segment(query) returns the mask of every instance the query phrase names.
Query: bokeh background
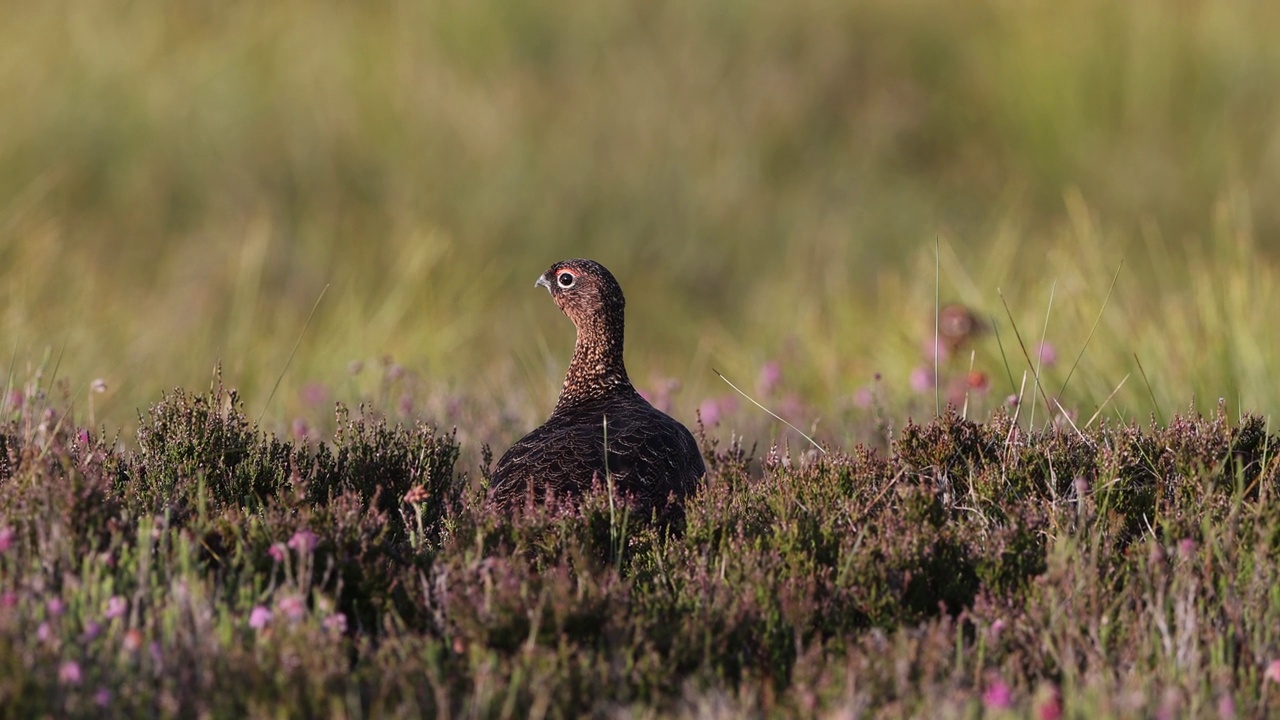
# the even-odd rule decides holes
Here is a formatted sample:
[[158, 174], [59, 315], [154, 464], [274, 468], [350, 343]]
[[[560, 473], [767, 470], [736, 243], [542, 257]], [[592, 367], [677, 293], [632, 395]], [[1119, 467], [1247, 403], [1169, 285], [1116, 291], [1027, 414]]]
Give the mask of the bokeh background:
[[104, 428], [128, 427], [166, 387], [207, 387], [217, 363], [254, 415], [283, 427], [299, 416], [330, 416], [333, 400], [390, 399], [389, 384], [411, 377], [421, 416], [466, 402], [505, 413], [508, 435], [540, 419], [551, 407], [572, 345], [572, 329], [532, 281], [555, 259], [588, 255], [610, 266], [628, 294], [628, 363], [634, 380], [688, 422], [700, 406], [728, 426], [756, 411], [731, 403], [714, 367], [803, 426], [831, 429], [852, 418], [933, 414], [937, 402], [928, 367], [936, 301], [962, 303], [990, 328], [943, 361], [943, 384], [984, 410], [1016, 393], [1039, 356], [1046, 387], [1080, 423], [1102, 412], [1141, 420], [1225, 401], [1230, 412], [1280, 410], [1275, 373], [1280, 171], [1280, 5], [1263, 1], [975, 0], [536, 2], [521, 0], [343, 2], [6, 2], [0, 14], [0, 330], [11, 385], [62, 378], [74, 402]]

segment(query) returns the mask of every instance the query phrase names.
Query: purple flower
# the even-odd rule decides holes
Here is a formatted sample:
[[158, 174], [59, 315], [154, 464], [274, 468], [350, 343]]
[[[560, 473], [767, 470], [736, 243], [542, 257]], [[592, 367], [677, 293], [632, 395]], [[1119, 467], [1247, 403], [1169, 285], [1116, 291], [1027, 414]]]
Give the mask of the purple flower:
[[82, 674], [80, 666], [74, 661], [65, 661], [60, 665], [58, 676], [61, 683], [68, 685], [79, 685], [82, 679]]
[[1218, 716], [1224, 720], [1233, 720], [1236, 716], [1236, 708], [1233, 697], [1229, 694], [1224, 694], [1219, 698], [1218, 705]]
[[305, 554], [310, 552], [314, 549], [318, 542], [318, 535], [308, 530], [304, 529], [296, 532], [287, 543], [288, 547], [297, 551], [301, 554]]
[[101, 378], [95, 378], [90, 384], [91, 392], [98, 393], [106, 393], [108, 386], [105, 380]]
[[1050, 343], [1046, 341], [1040, 344], [1038, 350], [1038, 357], [1042, 366], [1048, 368], [1056, 364], [1058, 358], [1056, 348]]
[[1061, 693], [1056, 686], [1051, 683], [1041, 687], [1036, 712], [1037, 720], [1061, 720], [1063, 714]]
[[708, 398], [701, 402], [698, 409], [698, 413], [702, 422], [706, 425], [718, 425], [721, 415], [720, 405], [714, 398]]
[[757, 381], [757, 390], [760, 395], [771, 395], [780, 382], [782, 377], [782, 371], [779, 363], [775, 361], [769, 361], [762, 366]]
[[306, 611], [306, 604], [302, 597], [298, 595], [288, 595], [279, 599], [276, 604], [278, 610], [292, 622], [296, 622], [303, 618]]
[[86, 623], [82, 638], [86, 641], [90, 641], [98, 637], [102, 630], [102, 626], [97, 621], [90, 621]]
[[912, 390], [919, 393], [925, 392], [934, 388], [934, 368], [927, 366], [919, 366], [911, 371], [909, 378], [909, 383]]
[[326, 617], [323, 621], [323, 625], [325, 629], [336, 634], [344, 634], [347, 632], [348, 624], [345, 614], [341, 613], [335, 613]]
[[947, 343], [938, 339], [936, 342], [934, 337], [930, 336], [921, 340], [921, 348], [925, 359], [931, 361], [944, 362], [950, 358], [951, 350]]
[[308, 438], [310, 433], [310, 429], [305, 419], [298, 417], [293, 420], [291, 427], [292, 434], [295, 439], [304, 440]]
[[268, 550], [268, 555], [276, 562], [283, 562], [287, 553], [286, 544], [278, 542], [271, 545]]
[[861, 388], [854, 393], [853, 398], [853, 403], [855, 407], [862, 408], [870, 408], [874, 402], [874, 395], [871, 389], [867, 388]]
[[1014, 394], [1009, 394], [1005, 400], [1005, 404], [1010, 407], [1015, 407], [1019, 404], [1019, 399], [1018, 395]]
[[1185, 558], [1190, 558], [1195, 554], [1197, 546], [1195, 540], [1191, 538], [1184, 538], [1178, 543], [1179, 554]]
[[0, 607], [5, 608], [11, 608], [16, 606], [18, 601], [17, 593], [13, 591], [6, 591], [2, 594], [0, 594]]
[[302, 401], [307, 407], [317, 407], [326, 401], [328, 396], [327, 389], [322, 383], [314, 382], [310, 382], [303, 386], [300, 393]]
[[108, 599], [105, 614], [105, 618], [109, 620], [119, 618], [127, 611], [128, 603], [122, 596], [114, 595]]
[[1280, 659], [1277, 659], [1270, 662], [1265, 671], [1264, 676], [1265, 681], [1280, 684]]
[[51, 617], [58, 617], [62, 615], [65, 610], [65, 604], [59, 597], [52, 597], [46, 603], [46, 612]]
[[0, 528], [0, 553], [7, 553], [12, 547], [15, 534], [14, 530], [10, 527]]
[[996, 678], [988, 685], [982, 696], [983, 705], [989, 710], [1002, 710], [1010, 708], [1012, 703], [1012, 697], [1010, 689], [1003, 680]]
[[260, 605], [254, 607], [250, 614], [249, 623], [250, 627], [256, 630], [260, 630], [267, 626], [272, 619], [272, 612], [266, 607]]
[[48, 622], [41, 622], [37, 628], [36, 635], [38, 640], [42, 642], [48, 642], [50, 638], [51, 632]]
[[25, 396], [23, 392], [19, 390], [14, 390], [9, 393], [8, 400], [8, 405], [14, 410], [20, 410], [24, 404]]
[[94, 701], [97, 706], [104, 709], [109, 706], [112, 699], [112, 695], [109, 689], [100, 686], [94, 694]]
[[989, 627], [989, 631], [993, 640], [999, 638], [1007, 626], [1005, 621], [1002, 619], [996, 619]]

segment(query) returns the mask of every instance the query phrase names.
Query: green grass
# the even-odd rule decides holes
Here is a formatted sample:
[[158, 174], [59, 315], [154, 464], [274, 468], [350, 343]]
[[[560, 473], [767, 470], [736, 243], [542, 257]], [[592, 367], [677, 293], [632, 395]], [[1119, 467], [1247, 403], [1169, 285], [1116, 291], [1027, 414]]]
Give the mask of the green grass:
[[[8, 116], [0, 145], [0, 265], [6, 269], [0, 330], [23, 378], [52, 355], [81, 398], [90, 379], [104, 377], [110, 390], [95, 401], [98, 421], [125, 426], [165, 387], [204, 385], [217, 362], [250, 401], [264, 404], [317, 297], [330, 287], [266, 416], [285, 423], [300, 412], [299, 390], [312, 381], [345, 389], [347, 363], [390, 356], [419, 374], [473, 396], [510, 399], [527, 425], [549, 404], [569, 349], [568, 324], [527, 286], [552, 260], [585, 255], [605, 261], [629, 292], [631, 371], [643, 385], [677, 376], [682, 413], [725, 390], [711, 366], [748, 384], [764, 360], [785, 355], [788, 387], [813, 409], [799, 424], [830, 418], [878, 372], [900, 391], [931, 329], [934, 238], [944, 239], [943, 298], [964, 300], [1013, 335], [995, 291], [1003, 290], [1023, 331], [1039, 337], [1051, 286], [1059, 285], [1047, 335], [1068, 358], [1081, 348], [1116, 266], [1125, 261], [1116, 292], [1063, 402], [1087, 416], [1142, 359], [1164, 414], [1191, 401], [1208, 410], [1219, 398], [1270, 414], [1280, 402], [1264, 366], [1277, 345], [1266, 318], [1276, 274], [1276, 128], [1280, 116], [1280, 54], [1269, 36], [1278, 12], [1267, 3], [1165, 4], [946, 2], [661, 3], [635, 7], [572, 3], [553, 9], [525, 2], [221, 5], [180, 2], [157, 8], [93, 1], [0, 9], [0, 98]], [[1142, 417], [1155, 409], [1146, 388], [1131, 379], [1112, 402], [1122, 414]], [[980, 368], [1006, 376], [991, 335], [977, 348]], [[369, 385], [343, 391], [354, 401]]]

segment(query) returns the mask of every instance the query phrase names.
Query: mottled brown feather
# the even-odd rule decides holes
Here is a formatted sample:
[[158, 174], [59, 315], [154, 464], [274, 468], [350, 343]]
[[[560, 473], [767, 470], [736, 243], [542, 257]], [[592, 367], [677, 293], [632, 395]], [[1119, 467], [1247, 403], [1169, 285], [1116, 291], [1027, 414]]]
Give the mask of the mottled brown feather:
[[605, 477], [606, 418], [608, 455], [607, 472], [617, 494], [628, 501], [638, 517], [647, 519], [656, 509], [663, 517], [678, 509], [686, 496], [694, 492], [706, 469], [694, 438], [682, 424], [652, 406], [636, 392], [627, 375], [623, 359], [624, 317], [625, 301], [620, 287], [610, 271], [592, 260], [574, 259], [553, 264], [538, 280], [578, 329], [574, 351], [556, 407], [546, 422], [513, 445], [496, 464], [490, 496], [492, 501], [510, 509], [530, 496], [539, 501], [551, 490], [559, 498], [579, 496]]

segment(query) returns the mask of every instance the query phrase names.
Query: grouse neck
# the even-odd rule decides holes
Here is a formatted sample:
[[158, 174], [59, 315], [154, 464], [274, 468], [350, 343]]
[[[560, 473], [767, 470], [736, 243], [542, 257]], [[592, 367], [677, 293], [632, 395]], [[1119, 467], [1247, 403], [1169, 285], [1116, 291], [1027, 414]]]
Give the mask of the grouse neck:
[[573, 355], [567, 371], [557, 405], [557, 409], [578, 403], [628, 391], [633, 390], [623, 362], [623, 322], [621, 317], [597, 317], [585, 321], [578, 326]]

